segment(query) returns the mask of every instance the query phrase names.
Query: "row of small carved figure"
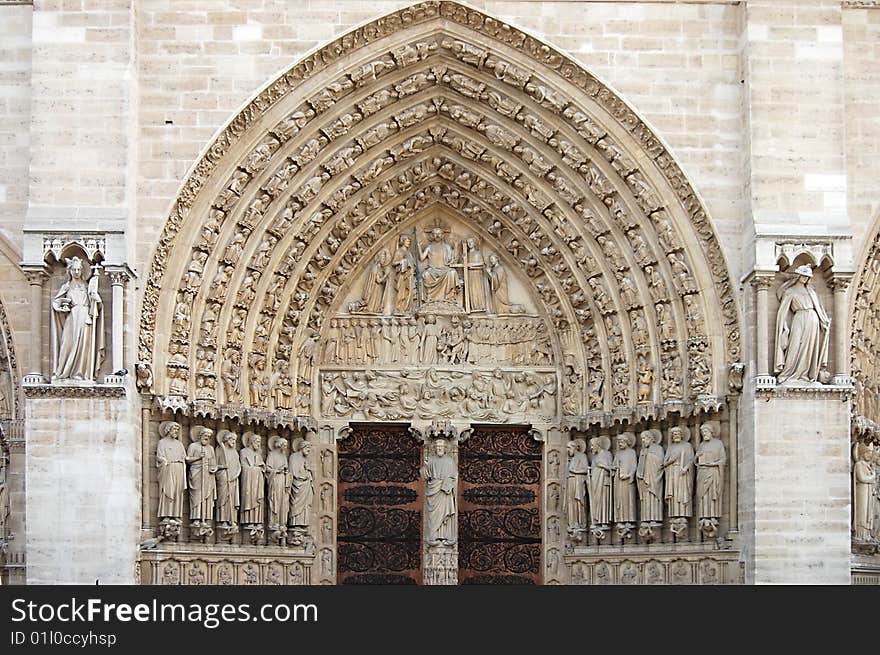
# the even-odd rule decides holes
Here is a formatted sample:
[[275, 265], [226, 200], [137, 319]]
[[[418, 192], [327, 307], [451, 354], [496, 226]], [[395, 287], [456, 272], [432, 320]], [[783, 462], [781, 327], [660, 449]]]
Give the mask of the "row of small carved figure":
[[466, 363], [473, 364], [485, 362], [508, 363], [524, 365], [546, 365], [552, 363], [553, 354], [550, 339], [543, 321], [509, 319], [504, 321], [460, 319], [453, 315], [449, 327], [440, 327], [435, 315], [417, 318], [379, 318], [365, 319], [339, 318], [331, 320], [322, 351], [324, 362], [334, 364], [371, 363]]
[[636, 438], [634, 432], [623, 432], [616, 437], [616, 450], [612, 457], [610, 437], [600, 436], [589, 439], [590, 457], [586, 454], [587, 444], [583, 439], [575, 439], [567, 443], [568, 459], [564, 501], [569, 537], [576, 543], [583, 541], [588, 531], [600, 542], [606, 537], [612, 523], [622, 541], [632, 538], [638, 522], [638, 537], [647, 542], [657, 538], [655, 531], [663, 527], [665, 502], [670, 529], [677, 538], [687, 534], [689, 519], [694, 516], [694, 491], [696, 491], [696, 513], [699, 529], [707, 539], [716, 537], [722, 513], [726, 451], [720, 439], [720, 422], [710, 420], [700, 427], [701, 442], [695, 451], [690, 442], [690, 430], [685, 426], [675, 426], [669, 429], [669, 442], [665, 452], [662, 446], [662, 433], [656, 429], [641, 431], [641, 451], [635, 452]]
[[879, 546], [880, 542], [880, 449], [871, 442], [857, 442], [852, 446], [853, 469], [853, 539], [857, 544]]
[[214, 533], [214, 518], [224, 538], [229, 539], [239, 532], [239, 525], [249, 532], [251, 542], [256, 543], [263, 537], [266, 517], [272, 540], [280, 544], [303, 545], [311, 540], [309, 533], [314, 495], [314, 477], [309, 462], [311, 444], [302, 437], [293, 438], [291, 455], [287, 456], [288, 440], [276, 434], [269, 438], [269, 452], [264, 462], [261, 452], [261, 437], [253, 432], [245, 432], [241, 451], [237, 451], [237, 434], [228, 430], [218, 430], [216, 451], [212, 443], [213, 429], [197, 425], [191, 429], [192, 442], [185, 451], [180, 439], [182, 428], [176, 421], [163, 421], [159, 427], [160, 438], [156, 453], [159, 493], [158, 514], [161, 537], [179, 538], [184, 511], [184, 495], [188, 489], [191, 536], [204, 539]]

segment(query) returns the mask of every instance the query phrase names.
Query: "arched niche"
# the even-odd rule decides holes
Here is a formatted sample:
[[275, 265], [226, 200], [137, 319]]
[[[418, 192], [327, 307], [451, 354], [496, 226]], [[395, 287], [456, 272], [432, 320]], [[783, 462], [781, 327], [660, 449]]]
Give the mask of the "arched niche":
[[877, 354], [880, 350], [880, 214], [878, 216], [852, 283], [852, 291], [850, 297], [850, 362], [855, 391], [853, 399], [854, 427], [854, 437], [880, 444], [880, 359]]

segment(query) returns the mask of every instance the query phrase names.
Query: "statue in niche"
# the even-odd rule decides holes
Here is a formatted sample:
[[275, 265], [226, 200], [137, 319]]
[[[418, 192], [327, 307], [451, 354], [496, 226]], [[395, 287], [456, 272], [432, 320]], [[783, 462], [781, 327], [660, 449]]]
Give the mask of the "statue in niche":
[[873, 538], [874, 502], [874, 487], [878, 473], [874, 467], [874, 453], [873, 444], [867, 443], [856, 443], [853, 447], [853, 538], [859, 542], [871, 542]]
[[348, 310], [352, 312], [376, 314], [384, 314], [385, 306], [385, 295], [387, 283], [390, 273], [391, 258], [387, 249], [382, 249], [370, 267], [363, 289], [361, 299], [353, 302]]
[[399, 245], [393, 256], [391, 264], [395, 271], [395, 291], [394, 314], [405, 315], [411, 313], [414, 304], [416, 291], [415, 282], [415, 261], [412, 251], [412, 239], [409, 235], [403, 234], [399, 237]]
[[506, 270], [501, 264], [497, 255], [493, 253], [489, 257], [488, 279], [495, 312], [500, 313], [507, 313], [514, 314], [525, 313], [525, 307], [520, 304], [512, 303], [509, 296], [508, 278], [508, 274]]
[[239, 454], [236, 446], [237, 438], [236, 434], [228, 430], [221, 430], [218, 434], [218, 447], [216, 452], [217, 466], [216, 480], [217, 486], [217, 520], [228, 536], [238, 532], [237, 523], [240, 504], [240, 479], [242, 468]]
[[465, 310], [469, 312], [485, 312], [488, 308], [488, 299], [489, 293], [488, 280], [486, 274], [486, 264], [480, 247], [476, 238], [468, 237], [462, 245], [462, 262], [464, 270]]
[[711, 538], [717, 534], [718, 522], [722, 515], [722, 506], [724, 479], [724, 469], [726, 462], [726, 453], [720, 438], [720, 423], [716, 421], [707, 421], [700, 428], [701, 441], [697, 448], [695, 457], [697, 513], [700, 529], [706, 537]]
[[425, 511], [427, 520], [426, 531], [426, 542], [430, 545], [450, 545], [455, 543], [457, 476], [456, 465], [452, 457], [447, 452], [448, 442], [444, 439], [436, 439], [433, 444], [434, 455], [426, 454], [420, 474], [425, 481]]
[[289, 491], [291, 480], [286, 453], [288, 442], [282, 436], [274, 435], [269, 438], [269, 451], [266, 461], [266, 471], [268, 487], [268, 497], [269, 515], [268, 520], [269, 528], [273, 533], [273, 539], [280, 541], [286, 537], [289, 509]]
[[780, 303], [777, 315], [775, 361], [774, 368], [779, 382], [817, 382], [823, 369], [827, 368], [830, 319], [821, 304], [815, 290], [810, 283], [814, 272], [808, 264], [795, 269], [795, 276], [781, 285], [777, 293]]
[[431, 228], [429, 232], [429, 242], [422, 250], [419, 256], [419, 260], [426, 263], [421, 276], [427, 302], [445, 301], [455, 303], [457, 300], [458, 290], [462, 283], [455, 269], [455, 259], [453, 246], [445, 237], [447, 232], [445, 228], [438, 224]]
[[264, 517], [265, 497], [266, 467], [261, 454], [261, 437], [253, 432], [245, 432], [242, 439], [243, 447], [240, 453], [241, 472], [240, 481], [240, 521], [243, 526], [250, 531], [252, 542], [261, 536]]
[[634, 448], [636, 441], [634, 433], [625, 431], [616, 437], [617, 447], [612, 466], [613, 476], [614, 518], [620, 536], [624, 539], [630, 536], [632, 527], [636, 520], [636, 486], [637, 458]]
[[200, 426], [193, 429], [192, 441], [187, 451], [186, 461], [189, 466], [188, 479], [191, 527], [195, 529], [198, 536], [206, 536], [213, 533], [211, 525], [217, 493], [215, 476], [217, 471], [215, 452], [211, 442], [213, 431], [206, 427]]
[[640, 535], [646, 537], [653, 537], [653, 528], [658, 527], [662, 524], [663, 514], [663, 490], [664, 454], [661, 444], [662, 437], [659, 430], [649, 429], [641, 433], [641, 445], [636, 476], [640, 505]]
[[158, 514], [161, 533], [167, 537], [177, 537], [179, 533], [183, 511], [184, 493], [187, 487], [186, 460], [186, 451], [180, 440], [181, 426], [173, 421], [163, 421], [159, 426], [160, 439], [157, 447], [156, 462], [158, 470], [159, 499]]
[[606, 530], [612, 519], [612, 470], [613, 462], [610, 450], [610, 439], [604, 435], [590, 439], [589, 444], [592, 457], [588, 485], [591, 522], [591, 529], [598, 539], [602, 539]]
[[583, 532], [587, 529], [587, 488], [589, 472], [589, 462], [586, 453], [586, 442], [582, 439], [576, 439], [568, 442], [567, 446], [568, 460], [568, 467], [565, 500], [569, 534], [576, 540], [581, 541]]
[[68, 277], [52, 300], [54, 372], [53, 379], [62, 380], [67, 379], [89, 381], [95, 381], [96, 375], [104, 359], [105, 345], [103, 305], [98, 292], [98, 275], [96, 266], [90, 278], [86, 281], [83, 260], [77, 257], [65, 259]]
[[665, 498], [667, 502], [668, 514], [671, 519], [671, 529], [678, 536], [684, 535], [687, 529], [688, 518], [692, 516], [692, 504], [694, 473], [694, 450], [690, 442], [690, 430], [685, 426], [674, 426], [669, 431], [670, 442], [664, 458], [665, 480]]
[[309, 464], [309, 458], [312, 448], [311, 443], [299, 436], [292, 443], [292, 453], [289, 459], [289, 473], [291, 478], [290, 497], [290, 512], [288, 524], [296, 529], [307, 530], [311, 520], [312, 506], [315, 493], [314, 486], [314, 476]]

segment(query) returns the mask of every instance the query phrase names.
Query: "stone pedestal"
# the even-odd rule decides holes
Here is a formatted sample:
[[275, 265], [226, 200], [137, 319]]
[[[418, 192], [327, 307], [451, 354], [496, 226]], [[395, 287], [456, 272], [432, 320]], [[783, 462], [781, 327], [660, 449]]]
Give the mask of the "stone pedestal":
[[748, 490], [741, 500], [746, 561], [746, 582], [771, 583], [850, 584], [850, 466], [849, 387], [817, 385], [813, 387], [796, 388], [783, 386], [758, 388], [743, 417], [740, 451], [744, 465], [740, 469], [740, 489]]
[[25, 387], [25, 435], [27, 446], [25, 464], [28, 483], [27, 522], [27, 584], [136, 584], [136, 565], [141, 514], [141, 451], [138, 410], [134, 386], [128, 377], [128, 386], [102, 385], [73, 388], [44, 385]]

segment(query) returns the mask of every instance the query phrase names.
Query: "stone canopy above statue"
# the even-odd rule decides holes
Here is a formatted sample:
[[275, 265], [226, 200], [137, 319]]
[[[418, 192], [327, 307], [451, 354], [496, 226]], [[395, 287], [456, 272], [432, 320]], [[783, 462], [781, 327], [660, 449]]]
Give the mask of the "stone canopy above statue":
[[381, 246], [360, 277], [352, 286], [352, 290], [343, 306], [352, 315], [362, 314], [403, 317], [471, 314], [488, 316], [499, 315], [536, 315], [534, 305], [521, 285], [512, 277], [499, 252], [493, 251], [470, 229], [439, 218], [424, 220], [410, 229], [397, 232]]

